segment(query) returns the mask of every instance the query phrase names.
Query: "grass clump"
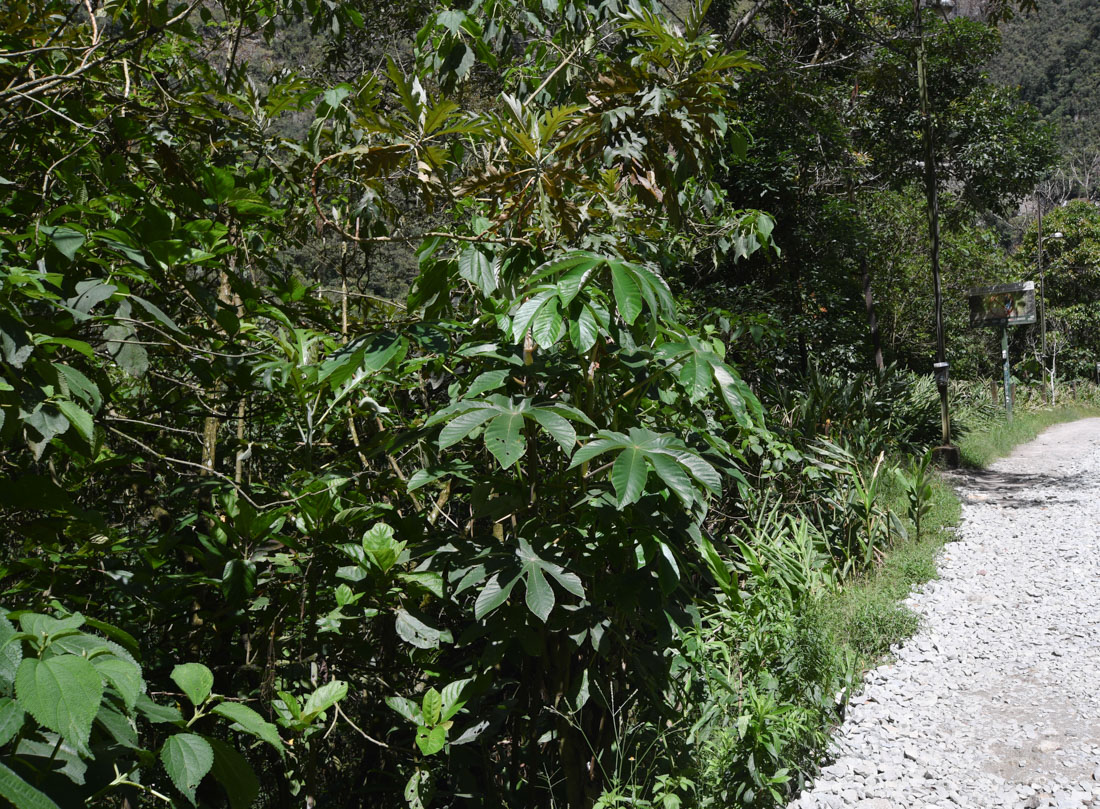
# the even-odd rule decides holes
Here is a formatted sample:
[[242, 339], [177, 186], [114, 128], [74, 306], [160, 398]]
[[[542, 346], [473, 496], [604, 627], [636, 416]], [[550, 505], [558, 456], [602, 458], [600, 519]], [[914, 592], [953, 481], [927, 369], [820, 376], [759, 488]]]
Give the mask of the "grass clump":
[[1017, 412], [1010, 423], [1002, 417], [980, 429], [966, 433], [958, 443], [963, 465], [972, 468], [984, 468], [996, 460], [1010, 453], [1017, 445], [1031, 441], [1050, 426], [1089, 417], [1100, 417], [1100, 407], [1090, 403], [1078, 403], [1052, 408], [1046, 408]]
[[[852, 580], [823, 599], [821, 611], [831, 634], [839, 645], [851, 654], [860, 673], [876, 664], [891, 646], [912, 635], [919, 626], [918, 616], [901, 602], [914, 588], [936, 577], [936, 555], [951, 536], [948, 528], [957, 523], [960, 513], [959, 503], [950, 487], [939, 478], [932, 478], [928, 511], [922, 521], [922, 532], [918, 538], [913, 531], [909, 538], [898, 542], [886, 552], [877, 566]], [[892, 509], [905, 513], [904, 494], [895, 487], [886, 493]]]

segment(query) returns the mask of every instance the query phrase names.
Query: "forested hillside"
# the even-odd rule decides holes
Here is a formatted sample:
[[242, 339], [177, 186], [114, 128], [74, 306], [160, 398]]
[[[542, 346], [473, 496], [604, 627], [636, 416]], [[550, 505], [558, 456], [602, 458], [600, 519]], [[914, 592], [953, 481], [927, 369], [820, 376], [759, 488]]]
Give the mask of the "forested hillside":
[[1100, 178], [1100, 22], [1094, 5], [1086, 0], [1056, 0], [1043, 4], [1033, 13], [1019, 16], [1004, 27], [1002, 50], [991, 60], [991, 72], [996, 82], [1020, 88], [1021, 96], [1058, 127], [1065, 160], [1051, 189], [1059, 201], [1080, 196], [1095, 199]]
[[[937, 166], [940, 250], [957, 430], [992, 417], [984, 376], [1000, 368], [992, 333], [966, 329], [965, 289], [1017, 274], [987, 221], [1031, 193], [1060, 155], [1037, 111], [984, 75], [1013, 5], [990, 3], [982, 22], [899, 1], [674, 5], [610, 0], [479, 0], [468, 8], [426, 2], [29, 0], [6, 5], [0, 26], [0, 428], [0, 605], [0, 797], [21, 809], [68, 807], [718, 807], [782, 805], [813, 772], [859, 670], [913, 625], [893, 600], [850, 612], [827, 607], [880, 569], [891, 547], [925, 540], [936, 495], [925, 450], [940, 438], [929, 256], [929, 153]], [[1096, 246], [1086, 238], [1065, 245], [1066, 269]], [[1083, 366], [1094, 335], [1080, 328], [1074, 361]], [[917, 73], [927, 80], [927, 122]]]

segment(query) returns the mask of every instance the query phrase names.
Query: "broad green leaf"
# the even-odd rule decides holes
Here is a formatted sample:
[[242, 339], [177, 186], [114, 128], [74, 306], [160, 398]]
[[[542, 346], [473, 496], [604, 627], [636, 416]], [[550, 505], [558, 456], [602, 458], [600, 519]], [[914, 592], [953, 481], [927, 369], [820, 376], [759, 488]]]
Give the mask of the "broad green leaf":
[[90, 755], [88, 744], [92, 723], [99, 708], [103, 693], [102, 679], [100, 674], [87, 659], [66, 653], [44, 661], [33, 658], [24, 659], [20, 664], [16, 677], [16, 696], [21, 707], [43, 726], [57, 733], [84, 755]]
[[139, 744], [136, 726], [131, 718], [110, 704], [103, 704], [96, 716], [96, 723], [107, 732], [118, 745], [134, 750], [141, 749]]
[[131, 710], [135, 707], [137, 699], [145, 689], [145, 685], [140, 668], [132, 662], [113, 655], [99, 655], [91, 659], [92, 664], [95, 668], [118, 692], [127, 708]]
[[525, 601], [530, 611], [545, 624], [556, 602], [552, 587], [547, 580], [540, 566], [536, 563], [527, 564]]
[[496, 389], [502, 386], [505, 382], [509, 374], [508, 370], [492, 370], [478, 375], [471, 384], [469, 389], [465, 392], [465, 398], [471, 399], [482, 394]]
[[17, 671], [22, 658], [22, 643], [17, 640], [12, 640], [13, 636], [17, 634], [15, 628], [6, 616], [0, 614], [0, 683], [7, 691], [14, 683]]
[[24, 723], [25, 713], [13, 699], [4, 696], [0, 701], [0, 746], [6, 745], [16, 734]]
[[442, 698], [439, 692], [433, 687], [426, 691], [422, 700], [422, 705], [421, 709], [423, 720], [426, 725], [433, 726], [439, 723], [443, 705]]
[[480, 408], [459, 415], [446, 424], [439, 433], [438, 444], [441, 449], [445, 449], [463, 439], [485, 422], [499, 414], [497, 410], [489, 408]]
[[83, 373], [76, 369], [60, 363], [52, 363], [53, 366], [65, 380], [69, 387], [70, 395], [74, 395], [80, 398], [91, 408], [93, 412], [98, 411], [102, 403], [102, 397], [97, 385], [87, 378]]
[[446, 739], [446, 728], [441, 725], [430, 729], [424, 728], [420, 728], [417, 733], [415, 740], [422, 753], [427, 756], [433, 755], [439, 752], [444, 747]]
[[558, 300], [554, 290], [543, 290], [527, 300], [521, 305], [512, 320], [512, 339], [517, 342], [522, 341], [531, 325], [532, 320], [541, 308], [551, 299]]
[[210, 695], [214, 681], [213, 675], [209, 668], [199, 662], [175, 665], [170, 677], [184, 692], [195, 707], [204, 703]]
[[443, 578], [440, 573], [433, 571], [413, 571], [415, 572], [399, 573], [396, 576], [402, 581], [413, 584], [429, 592], [438, 598], [444, 598]]
[[57, 407], [89, 445], [94, 445], [94, 422], [92, 416], [78, 405], [70, 400], [56, 400]]
[[612, 466], [611, 475], [611, 481], [616, 492], [618, 508], [622, 508], [638, 500], [644, 491], [646, 481], [648, 477], [648, 466], [643, 449], [635, 446], [628, 446], [622, 450]]
[[192, 805], [196, 805], [196, 791], [200, 782], [212, 768], [214, 757], [213, 751], [209, 743], [200, 736], [190, 733], [180, 733], [170, 737], [161, 749], [160, 760], [173, 783]]
[[479, 620], [499, 607], [507, 600], [520, 577], [519, 574], [502, 586], [499, 581], [499, 575], [495, 574], [488, 581], [479, 594], [474, 606], [474, 613], [475, 619]]
[[[570, 468], [576, 467], [598, 455], [620, 445], [616, 440], [602, 437], [590, 441], [574, 453], [570, 466]], [[628, 439], [620, 434], [615, 434], [625, 442]]]
[[302, 711], [303, 717], [322, 713], [344, 698], [348, 691], [348, 682], [339, 680], [334, 680], [317, 688], [307, 699]]
[[136, 703], [137, 711], [149, 722], [155, 724], [183, 724], [182, 714], [175, 707], [157, 704], [145, 694], [138, 696]]
[[208, 736], [204, 736], [214, 755], [211, 773], [224, 788], [229, 799], [230, 809], [249, 809], [259, 797], [260, 784], [252, 767], [238, 751], [224, 742]]
[[567, 591], [580, 598], [584, 598], [585, 592], [580, 578], [575, 574], [565, 570], [559, 565], [543, 561], [541, 567]]
[[50, 231], [48, 235], [56, 248], [71, 261], [75, 258], [76, 253], [85, 242], [85, 235], [71, 228], [59, 227], [48, 228], [42, 227], [43, 232]]
[[633, 324], [642, 310], [642, 295], [637, 283], [628, 270], [620, 263], [611, 264], [613, 290], [616, 306], [620, 315], [629, 326]]
[[575, 430], [568, 420], [547, 408], [535, 407], [530, 409], [528, 413], [546, 432], [550, 434], [559, 445], [567, 457], [575, 446], [577, 438]]
[[484, 440], [486, 447], [502, 467], [506, 469], [514, 464], [523, 454], [526, 448], [526, 441], [522, 433], [524, 417], [522, 413], [515, 411], [498, 414], [490, 423], [484, 432]]
[[418, 705], [408, 698], [396, 696], [385, 697], [385, 703], [393, 710], [409, 721], [415, 724], [419, 724], [420, 709]]
[[688, 476], [678, 462], [671, 457], [660, 453], [652, 453], [647, 456], [659, 478], [675, 493], [685, 506], [690, 507], [695, 499], [695, 490]]
[[462, 694], [466, 687], [473, 680], [469, 678], [451, 682], [443, 688], [441, 693], [442, 705], [442, 713], [439, 721], [445, 721], [449, 720], [465, 705], [465, 701], [461, 700]]
[[266, 720], [257, 712], [251, 708], [240, 703], [226, 701], [220, 703], [213, 708], [214, 713], [236, 723], [243, 731], [270, 744], [281, 754], [283, 753], [283, 742], [274, 724]]
[[590, 307], [584, 305], [576, 318], [570, 320], [568, 325], [570, 341], [577, 351], [583, 353], [590, 351], [595, 344], [599, 334], [599, 326], [597, 320]]
[[384, 573], [389, 571], [396, 563], [404, 550], [406, 543], [395, 541], [393, 528], [385, 523], [376, 523], [371, 529], [364, 534], [361, 542], [363, 550], [380, 570]]
[[484, 246], [470, 245], [463, 249], [458, 258], [458, 267], [460, 276], [474, 285], [486, 296], [490, 295], [497, 287], [497, 280], [493, 265], [493, 258]]
[[697, 353], [693, 353], [683, 361], [678, 376], [679, 381], [692, 402], [698, 401], [709, 391], [712, 385], [712, 373], [710, 364]]
[[0, 796], [7, 800], [17, 809], [59, 809], [58, 805], [49, 797], [29, 784], [5, 765], [0, 764]]
[[558, 281], [557, 290], [563, 306], [568, 306], [576, 297], [592, 273], [593, 269], [605, 261], [602, 257], [593, 257], [582, 260], [575, 267], [564, 274]]
[[679, 463], [685, 467], [693, 478], [698, 481], [713, 494], [717, 495], [721, 493], [721, 478], [717, 471], [711, 465], [696, 454], [686, 450], [679, 450], [671, 453]]
[[415, 647], [425, 649], [433, 649], [438, 648], [443, 637], [443, 633], [438, 629], [430, 626], [403, 609], [398, 609], [396, 613], [395, 628], [398, 635], [406, 642]]
[[546, 304], [540, 308], [531, 321], [531, 328], [532, 336], [538, 345], [544, 349], [552, 347], [565, 335], [567, 329], [564, 323], [557, 298], [550, 298]]
[[80, 613], [75, 613], [65, 618], [60, 619], [38, 613], [26, 613], [19, 617], [20, 624], [24, 631], [38, 637], [48, 637], [52, 639], [64, 633], [71, 633], [83, 626], [85, 620]]

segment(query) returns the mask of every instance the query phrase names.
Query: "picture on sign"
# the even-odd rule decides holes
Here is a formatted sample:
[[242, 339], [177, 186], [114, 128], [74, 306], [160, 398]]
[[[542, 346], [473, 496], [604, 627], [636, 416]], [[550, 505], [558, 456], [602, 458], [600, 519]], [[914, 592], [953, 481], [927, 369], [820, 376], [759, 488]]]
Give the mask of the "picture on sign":
[[1036, 323], [1036, 312], [1034, 282], [1018, 282], [971, 289], [969, 293], [970, 311], [970, 323], [971, 327], [990, 326], [1026, 325]]

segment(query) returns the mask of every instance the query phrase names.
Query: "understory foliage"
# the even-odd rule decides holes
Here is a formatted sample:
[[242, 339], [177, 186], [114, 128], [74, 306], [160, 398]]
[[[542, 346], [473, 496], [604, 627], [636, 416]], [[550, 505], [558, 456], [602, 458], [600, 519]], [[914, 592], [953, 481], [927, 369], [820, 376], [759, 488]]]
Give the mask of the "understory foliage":
[[[423, 28], [383, 52], [357, 4], [33, 0], [8, 6], [0, 23], [0, 126], [9, 154], [0, 172], [0, 501], [4, 511], [0, 667], [0, 795], [21, 809], [90, 806], [589, 807], [772, 804], [784, 801], [815, 764], [853, 663], [836, 651], [815, 606], [843, 580], [871, 570], [907, 528], [887, 504], [892, 454], [920, 445], [935, 413], [932, 390], [895, 369], [849, 381], [815, 369], [799, 397], [787, 390], [792, 364], [773, 357], [774, 385], [745, 383], [733, 355], [787, 340], [782, 320], [766, 310], [732, 314], [700, 302], [700, 268], [802, 266], [777, 239], [761, 193], [737, 205], [753, 160], [742, 83], [762, 66], [706, 27], [707, 4], [674, 18], [651, 3], [496, 0], [423, 10]], [[304, 27], [365, 48], [339, 61], [340, 81], [280, 69], [260, 76], [243, 55]], [[402, 297], [377, 294], [398, 287], [396, 265], [416, 267]]]

